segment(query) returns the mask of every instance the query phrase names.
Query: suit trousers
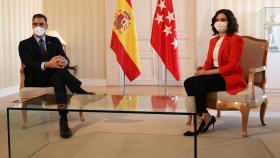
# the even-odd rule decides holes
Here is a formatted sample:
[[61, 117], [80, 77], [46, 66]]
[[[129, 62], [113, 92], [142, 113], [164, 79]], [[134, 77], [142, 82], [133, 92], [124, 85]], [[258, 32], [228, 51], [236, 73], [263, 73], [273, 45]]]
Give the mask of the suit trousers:
[[68, 98], [66, 90], [66, 86], [69, 88], [72, 93], [75, 93], [80, 91], [81, 82], [66, 69], [51, 69], [41, 72], [41, 76], [40, 74], [35, 74], [39, 76], [35, 78], [33, 83], [32, 84], [27, 86], [44, 87], [54, 87], [55, 97], [56, 101], [58, 105], [64, 105], [57, 108], [61, 108], [59, 111], [60, 117], [60, 121], [67, 121], [67, 115], [68, 111], [67, 110]]
[[60, 117], [60, 121], [67, 121], [67, 115], [68, 111], [66, 110], [68, 103], [68, 98], [65, 85], [66, 86], [69, 88], [72, 93], [78, 92], [79, 88], [80, 90], [81, 82], [66, 69], [57, 69], [50, 75], [49, 82], [49, 86], [55, 87], [54, 88], [54, 90], [57, 104], [60, 105], [62, 105], [60, 111], [59, 110]]
[[215, 74], [211, 75], [204, 75], [194, 76], [186, 79], [184, 83], [184, 86], [188, 96], [193, 96], [195, 97], [196, 111], [199, 116], [202, 116], [203, 113], [208, 113], [207, 108], [206, 101], [207, 93], [212, 92], [220, 91], [224, 91], [226, 88], [226, 83], [224, 78], [219, 74]]

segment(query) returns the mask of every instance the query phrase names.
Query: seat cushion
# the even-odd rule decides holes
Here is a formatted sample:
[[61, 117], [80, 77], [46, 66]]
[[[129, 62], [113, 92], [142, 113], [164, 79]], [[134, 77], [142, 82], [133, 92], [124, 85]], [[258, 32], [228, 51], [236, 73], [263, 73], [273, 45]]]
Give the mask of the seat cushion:
[[24, 87], [20, 89], [20, 98], [23, 99], [29, 99], [33, 98], [46, 94], [54, 94], [54, 90], [53, 87]]
[[[252, 101], [251, 94], [248, 90], [249, 89], [246, 89], [240, 92], [235, 95], [229, 94], [228, 92], [224, 91], [213, 92], [208, 94], [207, 99], [212, 100], [218, 100], [228, 102], [240, 102], [247, 103]], [[258, 86], [254, 86], [255, 97], [257, 101], [259, 99], [257, 98], [262, 98], [263, 94], [264, 96], [264, 91], [259, 87]]]

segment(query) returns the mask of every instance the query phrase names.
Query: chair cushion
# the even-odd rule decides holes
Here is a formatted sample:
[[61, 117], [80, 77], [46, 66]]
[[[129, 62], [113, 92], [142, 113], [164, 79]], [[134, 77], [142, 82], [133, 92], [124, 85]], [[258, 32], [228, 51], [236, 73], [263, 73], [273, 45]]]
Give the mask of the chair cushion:
[[54, 90], [53, 87], [24, 87], [20, 89], [20, 98], [23, 99], [28, 99], [33, 98], [46, 94], [54, 94]]
[[[235, 95], [229, 94], [228, 92], [224, 91], [213, 92], [208, 94], [207, 99], [212, 100], [217, 100], [229, 102], [240, 102], [247, 103], [252, 101], [251, 95], [247, 88], [244, 90], [240, 92]], [[258, 86], [254, 86], [255, 97], [257, 101], [259, 99], [257, 98], [262, 98], [263, 94], [264, 96], [264, 91], [259, 87]]]

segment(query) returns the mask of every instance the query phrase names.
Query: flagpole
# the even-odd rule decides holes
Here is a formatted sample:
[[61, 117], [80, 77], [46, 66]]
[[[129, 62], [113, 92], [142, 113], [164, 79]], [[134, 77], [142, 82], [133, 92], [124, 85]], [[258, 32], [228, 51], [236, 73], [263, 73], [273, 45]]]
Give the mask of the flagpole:
[[122, 92], [124, 96], [126, 93], [126, 87], [125, 76], [125, 72], [123, 71], [122, 70], [123, 74], [123, 92]]
[[167, 69], [165, 65], [165, 95], [168, 96], [167, 85]]

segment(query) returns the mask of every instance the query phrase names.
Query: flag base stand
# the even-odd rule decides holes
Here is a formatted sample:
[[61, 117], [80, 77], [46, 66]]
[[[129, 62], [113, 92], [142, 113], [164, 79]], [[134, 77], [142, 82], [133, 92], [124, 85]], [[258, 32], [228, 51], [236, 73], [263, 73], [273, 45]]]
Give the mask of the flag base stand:
[[168, 95], [167, 84], [167, 68], [165, 66], [165, 95], [168, 96], [169, 94]]
[[[123, 82], [122, 91], [122, 95], [126, 95], [127, 93], [126, 88], [126, 84], [125, 79], [126, 79], [124, 71], [123, 72]], [[167, 84], [167, 69], [165, 66], [165, 87], [164, 85], [165, 89], [165, 93], [164, 91], [165, 96], [169, 96]]]
[[124, 70], [123, 73], [123, 84], [122, 95], [126, 95], [126, 88], [125, 75]]

